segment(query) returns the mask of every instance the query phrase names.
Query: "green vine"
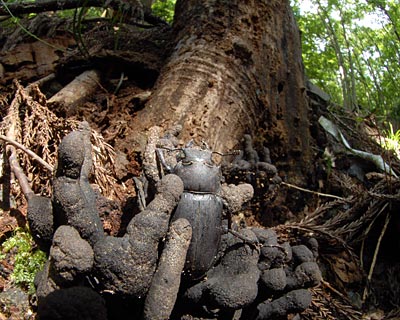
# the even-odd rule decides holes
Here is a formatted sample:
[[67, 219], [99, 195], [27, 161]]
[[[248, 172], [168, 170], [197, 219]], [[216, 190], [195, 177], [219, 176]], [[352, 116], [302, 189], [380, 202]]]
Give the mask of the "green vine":
[[5, 0], [0, 0], [0, 2], [4, 7], [11, 17], [11, 22], [19, 26], [24, 32], [38, 41], [39, 41], [57, 50], [59, 50], [63, 52], [65, 52], [65, 49], [54, 45], [40, 38], [34, 34], [32, 33], [21, 24], [19, 19], [13, 15], [13, 14], [9, 9], [7, 5], [4, 1]]

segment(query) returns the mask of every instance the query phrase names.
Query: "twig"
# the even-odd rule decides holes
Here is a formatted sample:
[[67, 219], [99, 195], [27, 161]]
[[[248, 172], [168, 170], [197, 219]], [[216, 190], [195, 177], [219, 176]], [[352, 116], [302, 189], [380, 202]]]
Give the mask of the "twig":
[[399, 200], [400, 198], [400, 193], [394, 194], [395, 195], [387, 194], [380, 194], [368, 191], [368, 194], [372, 196], [373, 197], [380, 199], [395, 200]]
[[361, 244], [360, 253], [360, 263], [362, 268], [364, 268], [364, 261], [363, 257], [365, 245], [365, 240], [370, 231], [375, 224], [376, 220], [386, 208], [387, 207], [389, 203], [387, 201], [377, 214], [375, 214], [373, 219], [366, 229], [363, 233], [363, 239]]
[[343, 200], [345, 201], [346, 199], [345, 198], [334, 195], [322, 193], [315, 191], [310, 190], [302, 188], [286, 182], [284, 182], [282, 180], [281, 184], [285, 185], [285, 186], [299, 190], [310, 193], [315, 194], [319, 196], [334, 198], [336, 199]]
[[324, 280], [325, 279], [321, 279], [321, 283], [324, 284], [322, 285], [329, 289], [336, 294], [341, 298], [351, 305], [351, 301], [343, 294], [338, 290], [333, 287], [329, 282]]
[[51, 47], [57, 50], [64, 52], [66, 51], [64, 48], [54, 45], [40, 38], [34, 34], [32, 33], [27, 29], [20, 23], [19, 19], [16, 19], [15, 15], [11, 12], [9, 8], [10, 4], [5, 4], [4, 0], [0, 0], [1, 5], [3, 6], [0, 6], [0, 14], [4, 14], [9, 15], [13, 18], [14, 18], [15, 22], [24, 32], [32, 37], [38, 41]]
[[51, 172], [53, 172], [53, 170], [54, 168], [35, 153], [32, 151], [28, 149], [23, 145], [3, 135], [0, 135], [0, 140], [2, 140], [15, 147], [20, 149], [26, 153], [41, 164], [43, 166]]
[[[83, 6], [83, 2], [78, 2], [73, 0], [69, 0], [60, 2], [55, 0], [47, 0], [40, 2], [23, 2], [7, 3], [6, 6], [0, 7], [0, 15], [11, 15], [10, 12], [14, 15], [17, 15], [33, 13], [38, 13], [48, 11], [64, 10], [68, 9], [72, 9]], [[102, 7], [104, 6], [104, 1], [98, 0], [91, 0], [86, 2], [87, 6]], [[110, 8], [118, 9], [117, 1], [110, 1]]]
[[25, 89], [29, 91], [32, 88], [36, 85], [39, 87], [40, 87], [44, 84], [55, 79], [56, 77], [55, 73], [52, 73], [48, 75], [34, 82], [33, 82], [27, 86], [26, 87]]
[[9, 158], [10, 166], [14, 174], [18, 181], [22, 191], [27, 200], [29, 200], [34, 194], [34, 193], [30, 186], [27, 178], [25, 174], [20, 166], [16, 156], [16, 150], [14, 147], [10, 147], [9, 152], [10, 150], [11, 154]]
[[3, 211], [4, 210], [9, 210], [10, 208], [10, 200], [11, 188], [10, 184], [11, 178], [11, 170], [9, 160], [7, 156], [6, 148], [3, 148], [3, 153], [2, 175], [1, 179], [2, 185], [2, 202], [1, 202]]
[[376, 262], [380, 247], [381, 242], [386, 231], [388, 225], [391, 219], [391, 216], [389, 212], [386, 217], [385, 223], [382, 230], [377, 242], [375, 251], [374, 252], [373, 258], [368, 275], [367, 280], [367, 284], [364, 290], [362, 300], [364, 303], [367, 297], [368, 285], [371, 281]]

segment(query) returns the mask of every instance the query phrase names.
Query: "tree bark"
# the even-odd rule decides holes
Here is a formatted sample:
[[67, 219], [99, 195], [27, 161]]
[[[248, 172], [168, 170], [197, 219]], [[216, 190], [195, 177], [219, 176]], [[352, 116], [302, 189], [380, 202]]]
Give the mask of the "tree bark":
[[158, 79], [154, 93], [144, 109], [139, 112], [133, 122], [134, 130], [139, 132], [156, 124], [165, 128], [180, 123], [183, 127], [181, 138], [185, 141], [192, 139], [199, 141], [203, 139], [216, 151], [224, 151], [234, 148], [244, 133], [250, 133], [271, 150], [273, 161], [284, 170], [288, 180], [294, 183], [304, 184], [304, 179], [310, 164], [308, 108], [305, 91], [299, 32], [288, 1], [275, 0], [271, 1], [253, 0], [249, 1], [178, 0], [176, 5], [174, 31], [175, 39], [173, 52]]

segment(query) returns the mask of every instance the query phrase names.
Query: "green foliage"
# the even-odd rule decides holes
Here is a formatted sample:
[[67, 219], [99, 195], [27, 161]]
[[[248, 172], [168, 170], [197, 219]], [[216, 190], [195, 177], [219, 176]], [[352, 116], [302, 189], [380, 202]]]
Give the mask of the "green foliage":
[[365, 113], [372, 112], [389, 120], [400, 121], [400, 3], [396, 0], [291, 0], [302, 35], [303, 57], [307, 76], [313, 82], [331, 95], [333, 101], [350, 110], [356, 110]]
[[[96, 18], [101, 17], [102, 13], [106, 10], [103, 8], [91, 7], [87, 7], [83, 10], [85, 10], [85, 15], [83, 16], [87, 19], [92, 18]], [[74, 16], [75, 12], [76, 9], [66, 9], [68, 10], [63, 10], [57, 11], [57, 15], [63, 18], [71, 18]]]
[[389, 123], [389, 129], [385, 130], [384, 134], [385, 138], [383, 140], [381, 144], [385, 149], [393, 151], [396, 155], [399, 160], [400, 158], [400, 130], [394, 131], [392, 124]]
[[156, 15], [160, 17], [169, 23], [172, 23], [174, 16], [174, 12], [175, 8], [176, 0], [157, 0], [152, 6], [152, 12]]
[[47, 259], [46, 254], [35, 247], [31, 236], [29, 232], [20, 228], [15, 230], [14, 235], [3, 242], [1, 249], [0, 258], [5, 259], [8, 255], [13, 256], [14, 262], [14, 268], [11, 277], [14, 282], [18, 285], [29, 290], [30, 294], [34, 292], [34, 287], [33, 283], [35, 275], [43, 266]]
[[[55, 49], [59, 50], [64, 51], [64, 49], [56, 46], [38, 37], [23, 26], [20, 21], [20, 18], [14, 16], [7, 6], [7, 4], [3, 1], [5, 0], [0, 0], [0, 3], [8, 12], [11, 18], [0, 24], [1, 28], [10, 28], [13, 26], [17, 26], [27, 34], [37, 40]], [[33, 14], [29, 15], [32, 16], [32, 15]]]

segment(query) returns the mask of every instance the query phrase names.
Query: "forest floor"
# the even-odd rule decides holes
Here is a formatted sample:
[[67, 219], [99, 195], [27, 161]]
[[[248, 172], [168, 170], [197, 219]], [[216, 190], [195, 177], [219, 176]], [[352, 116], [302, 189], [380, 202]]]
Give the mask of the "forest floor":
[[[400, 185], [399, 179], [378, 169], [372, 155], [380, 155], [399, 174], [400, 162], [393, 152], [389, 152], [379, 146], [378, 141], [383, 138], [373, 116], [363, 117], [344, 111], [327, 100], [325, 94], [309, 85], [308, 93], [312, 116], [311, 130], [314, 139], [315, 157], [315, 188], [301, 188], [284, 183], [271, 195], [258, 194], [244, 214], [247, 224], [274, 228], [282, 240], [296, 241], [304, 236], [313, 236], [319, 241], [320, 253], [318, 261], [324, 279], [319, 287], [313, 289], [313, 304], [301, 316], [305, 319], [400, 319], [400, 216], [398, 212]], [[129, 54], [129, 41], [121, 36], [120, 41], [127, 46], [117, 53], [102, 45], [96, 47], [95, 41], [87, 45], [93, 58], [91, 64], [77, 58], [76, 42], [64, 20], [48, 20], [45, 16], [30, 24], [31, 31], [40, 37], [41, 42], [31, 38], [22, 30], [0, 34], [0, 128], [2, 134], [17, 141], [40, 156], [51, 166], [56, 166], [57, 146], [64, 135], [76, 128], [79, 120], [84, 119], [91, 124], [95, 166], [93, 182], [104, 196], [120, 205], [101, 213], [104, 229], [109, 235], [120, 235], [133, 214], [136, 201], [136, 186], [133, 178], [140, 176], [142, 168], [141, 154], [130, 145], [130, 122], [135, 113], [143, 107], [149, 97], [162, 61], [156, 54], [158, 48], [147, 48], [153, 55]], [[33, 319], [35, 302], [24, 286], [20, 287], [12, 276], [16, 263], [16, 250], [10, 250], [0, 260], [0, 319]], [[0, 213], [0, 238], [2, 243], [14, 235], [17, 228], [26, 228], [27, 205], [19, 182], [10, 176], [4, 167], [2, 174], [2, 195], [8, 195], [9, 203], [5, 197], [2, 202], [4, 209]], [[52, 173], [23, 152], [18, 152], [18, 161], [27, 178], [34, 193], [49, 196]], [[83, 77], [71, 90], [75, 96], [54, 97], [55, 93], [79, 76]], [[91, 28], [92, 38], [105, 40], [109, 30], [104, 26]], [[96, 73], [82, 76], [83, 71], [91, 70], [103, 64], [101, 85]], [[328, 118], [335, 127], [326, 130], [317, 122]], [[364, 151], [364, 157], [350, 149], [341, 137], [345, 137], [352, 149]], [[141, 45], [143, 49], [150, 43], [144, 34]], [[166, 40], [167, 34], [160, 32], [159, 41]], [[128, 73], [121, 73], [127, 65], [132, 69]], [[331, 133], [339, 130], [342, 134], [335, 138]], [[70, 106], [64, 102], [68, 99], [75, 100]], [[83, 92], [77, 101], [78, 91]], [[75, 51], [66, 51], [73, 46]], [[2, 162], [6, 163], [3, 152]]]

